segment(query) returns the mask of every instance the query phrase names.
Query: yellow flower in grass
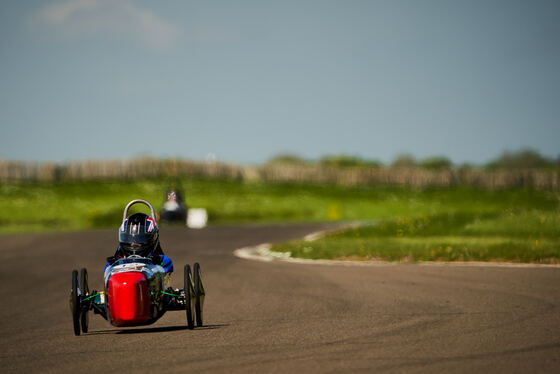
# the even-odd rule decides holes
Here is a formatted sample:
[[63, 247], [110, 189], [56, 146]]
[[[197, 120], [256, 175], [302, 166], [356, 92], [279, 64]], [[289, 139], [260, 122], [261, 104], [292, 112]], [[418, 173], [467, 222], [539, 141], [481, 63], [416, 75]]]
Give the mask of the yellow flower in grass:
[[339, 220], [341, 217], [340, 209], [338, 204], [330, 204], [327, 211], [327, 218], [332, 221]]

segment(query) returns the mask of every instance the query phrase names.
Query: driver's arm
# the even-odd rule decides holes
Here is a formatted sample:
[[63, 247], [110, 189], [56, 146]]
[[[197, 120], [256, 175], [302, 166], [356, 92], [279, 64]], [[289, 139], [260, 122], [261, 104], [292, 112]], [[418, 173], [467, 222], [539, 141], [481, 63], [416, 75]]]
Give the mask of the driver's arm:
[[164, 255], [160, 255], [161, 261], [161, 265], [165, 270], [166, 273], [170, 273], [173, 272], [173, 263], [172, 261], [168, 256]]

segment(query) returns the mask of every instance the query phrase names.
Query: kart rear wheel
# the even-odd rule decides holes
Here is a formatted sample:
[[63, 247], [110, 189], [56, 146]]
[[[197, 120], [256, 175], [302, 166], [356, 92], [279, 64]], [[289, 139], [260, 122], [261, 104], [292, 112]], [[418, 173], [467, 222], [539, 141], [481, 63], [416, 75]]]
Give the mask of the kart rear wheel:
[[199, 327], [203, 327], [203, 309], [205, 293], [202, 283], [201, 276], [201, 272], [199, 263], [195, 263], [193, 269], [194, 286], [195, 308], [196, 325]]
[[74, 334], [79, 337], [80, 333], [80, 301], [79, 290], [78, 271], [73, 269], [72, 274], [72, 285], [70, 299], [70, 305], [73, 321]]
[[193, 288], [192, 275], [190, 265], [186, 264], [184, 268], [184, 284], [185, 302], [186, 310], [187, 326], [190, 330], [194, 328], [193, 313], [193, 307], [194, 301]]
[[[89, 296], [88, 278], [87, 269], [82, 267], [80, 274], [80, 284], [81, 294], [82, 298], [88, 296]], [[89, 332], [88, 331], [89, 319], [89, 315], [88, 310], [81, 310], [81, 318], [80, 316], [81, 330], [85, 333]]]

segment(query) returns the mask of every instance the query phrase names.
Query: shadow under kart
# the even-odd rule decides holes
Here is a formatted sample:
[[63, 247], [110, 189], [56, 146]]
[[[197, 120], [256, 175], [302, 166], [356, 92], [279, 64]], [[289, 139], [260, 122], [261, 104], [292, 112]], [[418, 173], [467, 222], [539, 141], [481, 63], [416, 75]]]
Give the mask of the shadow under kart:
[[151, 259], [138, 256], [130, 256], [115, 262], [105, 274], [105, 286], [104, 291], [89, 291], [87, 269], [82, 268], [79, 275], [77, 270], [72, 270], [72, 286], [70, 296], [70, 305], [73, 321], [74, 334], [79, 336], [81, 332], [88, 333], [89, 311], [100, 315], [116, 327], [144, 326], [154, 323], [168, 311], [175, 310], [186, 310], [186, 328], [193, 329], [195, 324], [199, 327], [203, 327], [203, 310], [205, 293], [201, 278], [201, 270], [199, 264], [195, 262], [192, 273], [190, 265], [184, 265], [184, 289], [163, 289], [165, 272], [161, 266], [152, 264]]

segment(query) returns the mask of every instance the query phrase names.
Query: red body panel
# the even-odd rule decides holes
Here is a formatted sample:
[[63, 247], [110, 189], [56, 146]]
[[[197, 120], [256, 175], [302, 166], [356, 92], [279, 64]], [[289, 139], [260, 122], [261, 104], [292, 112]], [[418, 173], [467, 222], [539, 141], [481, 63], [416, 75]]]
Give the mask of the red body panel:
[[137, 272], [114, 273], [109, 279], [107, 289], [110, 314], [113, 325], [118, 326], [137, 325], [147, 322], [150, 317], [150, 303], [148, 282], [144, 274]]

